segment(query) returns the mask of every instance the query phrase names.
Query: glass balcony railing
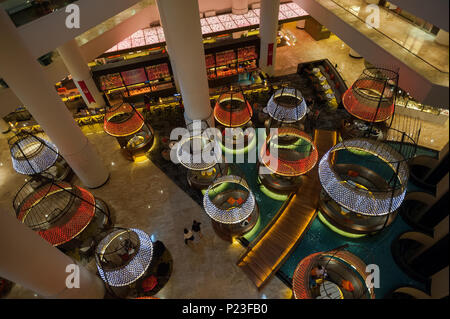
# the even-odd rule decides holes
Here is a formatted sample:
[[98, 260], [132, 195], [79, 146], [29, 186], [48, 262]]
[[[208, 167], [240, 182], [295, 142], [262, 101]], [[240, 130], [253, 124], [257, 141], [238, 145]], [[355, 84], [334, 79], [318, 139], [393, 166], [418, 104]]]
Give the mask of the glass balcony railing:
[[69, 4], [78, 1], [76, 0], [6, 0], [0, 2], [0, 7], [4, 9], [9, 15], [12, 20], [17, 27], [24, 25], [39, 18], [58, 10], [65, 7]]
[[[411, 56], [406, 62], [416, 66], [417, 62], [421, 61], [431, 69], [448, 75], [449, 71], [449, 48], [438, 44], [434, 40], [435, 36], [423, 30], [409, 21], [383, 8], [380, 8], [379, 26], [365, 29], [358, 29], [364, 33], [374, 38], [386, 40], [384, 47], [391, 52], [396, 50], [396, 46], [407, 51]], [[331, 0], [332, 3], [344, 10], [358, 21], [365, 23], [371, 11], [367, 9], [367, 2], [360, 0]], [[352, 23], [356, 26], [356, 21]], [[414, 57], [419, 60], [414, 60]]]
[[76, 40], [79, 46], [82, 46], [88, 42], [91, 41], [106, 32], [112, 29], [121, 23], [129, 19], [144, 9], [151, 5], [155, 5], [156, 0], [142, 0], [125, 10], [110, 18], [106, 20], [82, 34], [76, 38]]

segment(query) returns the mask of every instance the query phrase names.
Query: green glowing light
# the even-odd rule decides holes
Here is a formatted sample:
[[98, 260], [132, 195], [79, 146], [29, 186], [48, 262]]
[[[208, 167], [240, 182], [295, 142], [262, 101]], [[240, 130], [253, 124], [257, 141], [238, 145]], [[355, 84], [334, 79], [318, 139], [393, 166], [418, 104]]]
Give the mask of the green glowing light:
[[249, 241], [250, 241], [250, 237], [251, 239], [259, 230], [261, 226], [261, 215], [259, 215], [258, 218], [257, 222], [253, 228], [248, 232], [241, 237], [243, 237]]
[[338, 234], [345, 237], [352, 238], [361, 238], [366, 236], [366, 234], [355, 234], [347, 232], [344, 231], [336, 227], [326, 220], [326, 219], [322, 214], [321, 212], [318, 212], [318, 216], [320, 221], [333, 231]]
[[283, 201], [287, 200], [289, 197], [289, 195], [285, 195], [276, 193], [270, 190], [263, 185], [261, 183], [260, 188], [260, 189], [262, 192], [263, 193], [270, 198], [275, 199], [273, 200]]
[[[354, 148], [347, 148], [348, 151], [356, 155], [363, 156], [364, 156], [373, 155], [365, 151], [353, 149]], [[340, 143], [341, 142], [343, 141], [341, 136], [340, 135], [338, 139]]]
[[248, 153], [248, 151], [253, 149], [256, 145], [257, 144], [257, 140], [256, 136], [254, 136], [250, 143], [245, 147], [242, 149], [237, 150], [226, 148], [220, 141], [219, 143], [222, 149], [222, 151], [226, 153], [235, 155], [240, 154], [244, 154]]

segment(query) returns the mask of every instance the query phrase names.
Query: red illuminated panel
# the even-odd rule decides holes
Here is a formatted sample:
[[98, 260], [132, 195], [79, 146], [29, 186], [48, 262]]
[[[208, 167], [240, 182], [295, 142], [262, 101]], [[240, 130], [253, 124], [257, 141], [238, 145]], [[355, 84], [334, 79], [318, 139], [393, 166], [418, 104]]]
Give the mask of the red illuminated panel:
[[136, 69], [128, 71], [121, 72], [125, 85], [129, 85], [146, 82], [147, 80], [144, 68], [138, 68], [140, 69]]
[[121, 78], [119, 73], [115, 73], [106, 75], [100, 77], [101, 86], [103, 91], [107, 91], [107, 90], [116, 88], [124, 86], [124, 85]]
[[209, 68], [214, 67], [215, 65], [215, 58], [213, 54], [209, 54], [205, 56], [206, 63], [206, 67]]
[[239, 48], [238, 51], [238, 61], [245, 61], [253, 59], [256, 59], [257, 57], [256, 47], [254, 46], [248, 46], [250, 47]]
[[147, 74], [150, 81], [156, 80], [160, 78], [164, 78], [170, 76], [169, 68], [167, 62], [162, 64], [146, 67]]
[[216, 65], [218, 66], [230, 64], [236, 62], [236, 54], [234, 50], [227, 50], [229, 51], [225, 51], [216, 53]]

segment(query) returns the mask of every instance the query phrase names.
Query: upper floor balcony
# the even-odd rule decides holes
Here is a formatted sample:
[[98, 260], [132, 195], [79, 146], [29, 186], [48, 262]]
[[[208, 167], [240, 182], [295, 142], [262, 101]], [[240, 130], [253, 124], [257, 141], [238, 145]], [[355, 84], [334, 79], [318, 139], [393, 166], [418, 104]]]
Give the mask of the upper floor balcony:
[[449, 48], [436, 42], [435, 35], [422, 29], [404, 18], [384, 8], [379, 7], [379, 24], [367, 23], [369, 17], [374, 11], [369, 8], [367, 2], [362, 0], [294, 0], [313, 17], [344, 41], [353, 49], [374, 65], [392, 66], [400, 69], [400, 77], [399, 86], [410, 93], [413, 97], [422, 102], [429, 105], [448, 108], [449, 66]]

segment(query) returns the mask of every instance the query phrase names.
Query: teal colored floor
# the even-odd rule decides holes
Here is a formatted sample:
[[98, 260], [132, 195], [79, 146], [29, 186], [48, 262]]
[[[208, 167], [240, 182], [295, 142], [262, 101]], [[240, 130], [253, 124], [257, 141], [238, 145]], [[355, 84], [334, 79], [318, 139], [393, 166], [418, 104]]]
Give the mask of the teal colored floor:
[[[317, 218], [313, 223], [297, 247], [280, 269], [282, 276], [291, 280], [297, 264], [305, 257], [314, 252], [329, 250], [348, 243], [350, 245], [348, 249], [363, 260], [368, 264], [378, 264], [380, 271], [380, 287], [375, 289], [376, 299], [380, 299], [393, 289], [403, 286], [412, 286], [425, 291], [425, 285], [412, 279], [404, 273], [396, 264], [392, 257], [391, 250], [391, 245], [394, 239], [404, 232], [413, 230], [399, 215], [391, 226], [375, 236], [356, 239], [352, 239], [339, 235], [332, 231]], [[260, 219], [256, 227], [248, 234], [244, 237], [251, 242], [271, 220], [283, 205], [284, 201], [277, 201], [265, 195], [261, 190], [257, 182], [257, 168], [255, 164], [242, 163], [238, 165], [242, 170], [256, 198], [260, 211]], [[432, 156], [436, 156], [437, 152], [423, 148], [418, 148], [417, 153]], [[408, 185], [408, 191], [416, 191], [420, 189], [410, 182]]]
[[349, 244], [348, 250], [358, 256], [367, 264], [375, 264], [379, 266], [380, 272], [380, 287], [375, 289], [376, 298], [380, 299], [393, 289], [403, 286], [412, 286], [425, 291], [425, 285], [414, 280], [407, 276], [396, 264], [392, 257], [391, 250], [391, 245], [394, 239], [402, 233], [412, 230], [403, 220], [399, 215], [394, 222], [389, 228], [378, 234], [372, 237], [356, 239], [351, 239], [337, 234], [332, 231], [316, 218], [300, 243], [287, 261], [283, 265], [280, 270], [285, 276], [292, 280], [293, 274], [298, 263], [305, 257], [315, 252], [333, 249], [345, 244]]
[[[425, 285], [412, 279], [399, 268], [393, 259], [391, 252], [391, 244], [399, 235], [412, 229], [409, 225], [405, 223], [401, 216], [398, 216], [391, 226], [375, 236], [356, 239], [352, 239], [339, 235], [332, 231], [317, 218], [316, 218], [300, 243], [291, 255], [279, 270], [286, 277], [292, 280], [293, 274], [298, 263], [305, 257], [315, 252], [333, 249], [348, 243], [351, 246], [347, 249], [369, 264], [378, 264], [380, 271], [380, 287], [375, 289], [375, 294], [377, 299], [381, 299], [389, 292], [393, 289], [403, 286], [412, 286], [425, 291]], [[428, 155], [433, 157], [437, 155], [437, 152], [419, 147], [417, 150], [417, 155]], [[409, 181], [408, 186], [408, 192], [421, 190], [421, 189]]]
[[[260, 216], [257, 224], [252, 230], [252, 231], [243, 236], [247, 240], [250, 242], [256, 238], [256, 237], [272, 219], [280, 209], [283, 205], [284, 201], [275, 200], [269, 197], [262, 192], [260, 187], [258, 183], [258, 172], [257, 165], [253, 163], [241, 163], [237, 164], [244, 174], [247, 181], [254, 195], [259, 207], [260, 212]], [[258, 155], [261, 148], [258, 147]]]

